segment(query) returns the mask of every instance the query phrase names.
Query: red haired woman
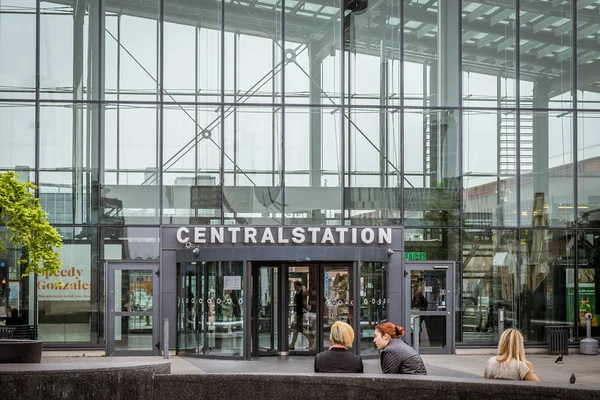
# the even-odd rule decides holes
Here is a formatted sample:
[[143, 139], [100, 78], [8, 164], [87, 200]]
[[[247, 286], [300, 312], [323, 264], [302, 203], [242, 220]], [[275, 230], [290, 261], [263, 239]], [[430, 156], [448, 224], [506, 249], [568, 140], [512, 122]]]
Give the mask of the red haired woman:
[[404, 329], [389, 322], [385, 322], [378, 325], [375, 329], [375, 334], [374, 343], [380, 351], [380, 361], [382, 373], [387, 374], [413, 374], [426, 375], [427, 371], [421, 358], [415, 350], [404, 342], [401, 338], [404, 334]]

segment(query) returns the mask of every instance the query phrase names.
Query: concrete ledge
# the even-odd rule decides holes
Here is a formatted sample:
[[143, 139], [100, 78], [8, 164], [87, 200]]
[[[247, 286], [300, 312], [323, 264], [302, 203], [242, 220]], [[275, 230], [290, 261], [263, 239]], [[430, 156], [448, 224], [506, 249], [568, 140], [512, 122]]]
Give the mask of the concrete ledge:
[[523, 398], [539, 400], [557, 399], [586, 400], [600, 397], [600, 388], [588, 387], [577, 385], [547, 384], [530, 382], [445, 378], [430, 376], [351, 374], [305, 374], [301, 375], [269, 374], [205, 374], [201, 375], [155, 375], [154, 400], [219, 399], [242, 400], [267, 399], [305, 400], [310, 399], [334, 399], [395, 400], [426, 399], [479, 400], [488, 398], [492, 399], [508, 399]]
[[8, 364], [0, 365], [0, 397], [13, 400], [30, 399], [50, 400], [57, 399], [110, 399], [115, 400], [134, 399], [147, 400], [153, 398], [153, 377], [157, 374], [170, 374], [170, 362], [162, 363], [124, 362], [117, 365], [104, 363], [53, 363], [31, 364]]

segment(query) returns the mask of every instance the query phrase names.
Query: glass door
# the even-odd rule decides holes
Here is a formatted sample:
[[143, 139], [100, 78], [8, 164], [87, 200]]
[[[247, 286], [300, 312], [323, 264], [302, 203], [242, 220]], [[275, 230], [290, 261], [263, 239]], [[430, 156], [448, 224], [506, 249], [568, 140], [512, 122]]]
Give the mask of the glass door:
[[186, 263], [180, 265], [179, 275], [179, 307], [178, 311], [179, 315], [178, 322], [178, 352], [196, 354], [204, 349], [204, 333], [206, 329], [206, 320], [203, 318], [205, 305], [204, 299], [205, 297], [203, 281], [203, 273], [204, 269], [200, 263]]
[[407, 306], [406, 313], [407, 318], [404, 327], [407, 334], [406, 341], [422, 354], [449, 354], [454, 352], [453, 318], [454, 312], [454, 292], [453, 287], [454, 277], [453, 273], [454, 263], [428, 262], [424, 263], [405, 263], [405, 296], [404, 301]]
[[[354, 303], [353, 296], [353, 287], [354, 283], [351, 271], [351, 266], [346, 264], [339, 265], [322, 265], [323, 298], [322, 307], [323, 323], [321, 337], [322, 337], [323, 349], [329, 348], [332, 344], [330, 340], [331, 326], [337, 321], [342, 321], [347, 323], [354, 327], [353, 308]], [[354, 336], [358, 339], [358, 334]]]
[[281, 308], [279, 304], [279, 285], [280, 267], [275, 265], [262, 265], [253, 270], [253, 321], [254, 330], [253, 341], [253, 355], [277, 355], [279, 351], [280, 327], [278, 314]]
[[219, 357], [242, 357], [244, 331], [243, 320], [243, 264], [240, 260], [226, 262], [202, 262], [180, 263], [178, 273], [178, 350], [186, 353], [208, 355]]
[[107, 268], [109, 293], [108, 300], [109, 311], [108, 318], [107, 354], [110, 356], [115, 355], [160, 355], [159, 332], [160, 328], [158, 306], [158, 265], [138, 264], [126, 264], [110, 263]]
[[317, 341], [318, 335], [317, 331], [319, 318], [318, 305], [318, 284], [317, 273], [318, 265], [288, 265], [286, 267], [287, 277], [286, 281], [287, 317], [287, 323], [283, 329], [287, 329], [286, 336], [288, 339], [287, 351], [291, 354], [316, 354], [319, 350]]

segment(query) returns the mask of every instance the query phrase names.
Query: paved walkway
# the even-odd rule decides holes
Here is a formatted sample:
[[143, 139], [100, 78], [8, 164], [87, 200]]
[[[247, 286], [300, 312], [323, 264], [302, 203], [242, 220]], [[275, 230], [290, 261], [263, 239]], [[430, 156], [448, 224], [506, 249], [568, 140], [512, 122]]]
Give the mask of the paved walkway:
[[[282, 357], [267, 357], [251, 361], [219, 360], [171, 356], [171, 373], [176, 374], [233, 373], [308, 373], [313, 371], [314, 357], [308, 356]], [[565, 355], [563, 364], [554, 364], [556, 357], [544, 354], [532, 354], [527, 356], [529, 361], [533, 362], [534, 369], [542, 381], [554, 383], [568, 383], [572, 373], [576, 374], [578, 384], [600, 387], [600, 356], [588, 356], [577, 354]], [[429, 375], [435, 376], [483, 379], [482, 374], [485, 363], [491, 355], [425, 355], [423, 357]], [[58, 357], [49, 355], [45, 352], [42, 363], [124, 363], [144, 361], [164, 362], [163, 357]], [[379, 359], [365, 359], [364, 364], [366, 373], [380, 374]]]

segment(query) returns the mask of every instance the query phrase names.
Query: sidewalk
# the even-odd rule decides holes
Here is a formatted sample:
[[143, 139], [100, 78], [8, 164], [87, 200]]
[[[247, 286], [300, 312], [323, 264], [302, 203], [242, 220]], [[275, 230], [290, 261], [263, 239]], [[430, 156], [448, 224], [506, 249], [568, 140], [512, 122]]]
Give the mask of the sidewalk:
[[[314, 356], [281, 357], [266, 357], [251, 361], [225, 360], [219, 360], [171, 356], [171, 374], [236, 373], [313, 373]], [[543, 382], [556, 383], [568, 383], [572, 372], [577, 376], [577, 385], [600, 386], [600, 356], [588, 356], [577, 354], [572, 354], [564, 357], [563, 364], [554, 364], [556, 357], [545, 354], [532, 354], [527, 356], [532, 363], [537, 374]], [[423, 358], [429, 375], [436, 376], [463, 378], [483, 379], [483, 368], [490, 355], [424, 355]], [[41, 363], [82, 363], [91, 362], [98, 363], [153, 362], [164, 362], [163, 357], [53, 357], [45, 354]], [[379, 359], [364, 359], [365, 373], [380, 374]]]

